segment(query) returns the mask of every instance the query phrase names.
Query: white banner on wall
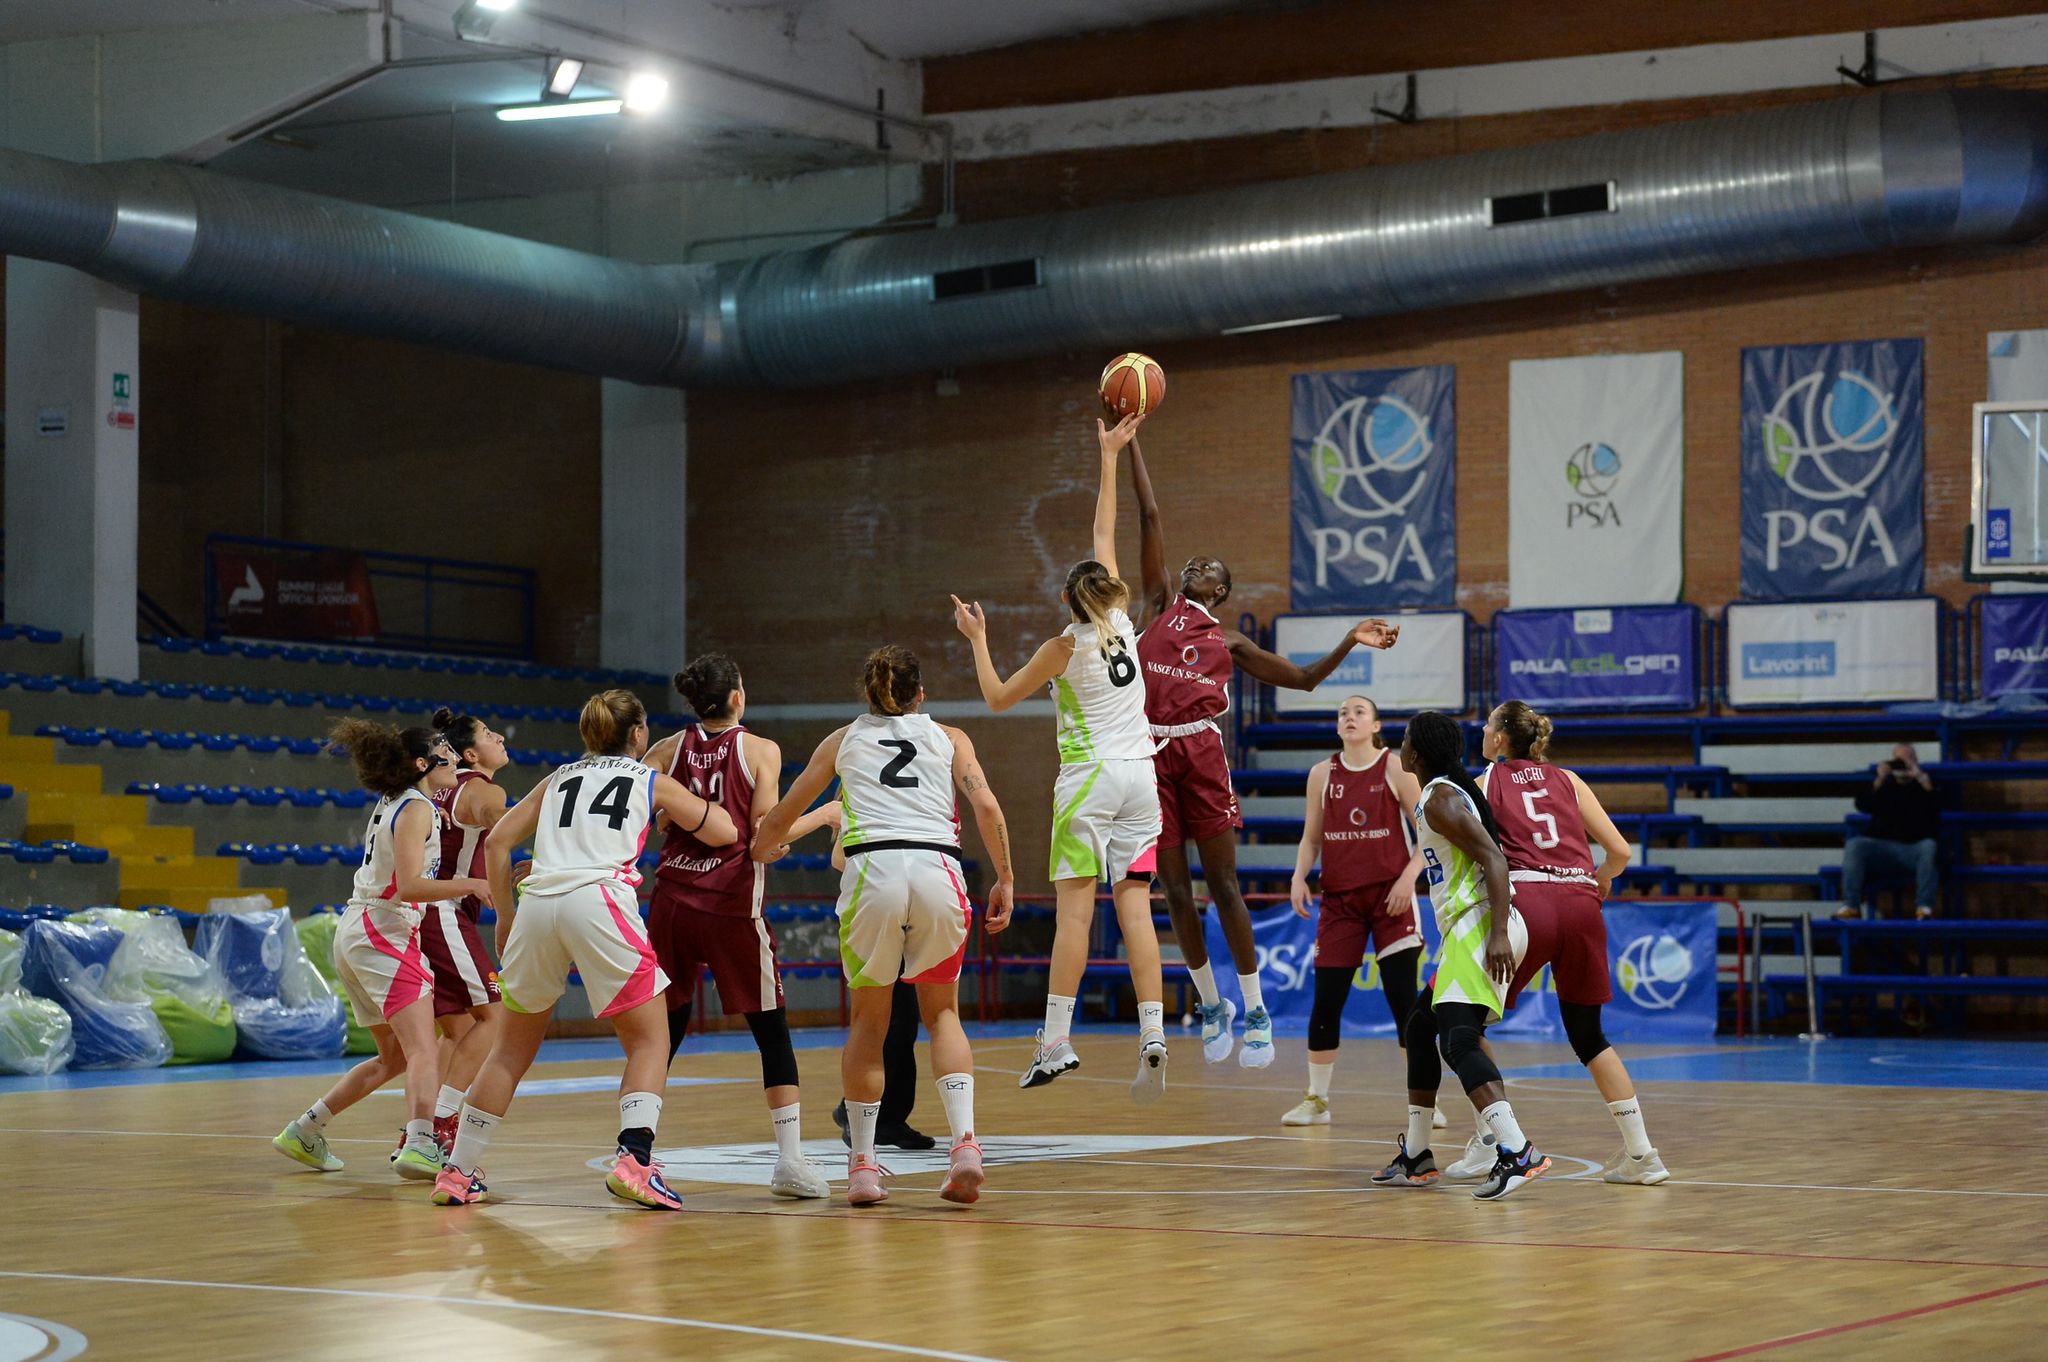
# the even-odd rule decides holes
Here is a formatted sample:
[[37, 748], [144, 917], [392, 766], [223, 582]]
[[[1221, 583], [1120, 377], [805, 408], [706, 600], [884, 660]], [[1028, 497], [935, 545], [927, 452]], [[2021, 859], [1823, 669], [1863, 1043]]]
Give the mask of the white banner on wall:
[[1514, 361], [1510, 366], [1509, 515], [1510, 603], [1516, 609], [1676, 602], [1681, 594], [1683, 570], [1683, 355], [1677, 352]]
[[[1387, 615], [1402, 630], [1397, 645], [1388, 651], [1355, 648], [1328, 679], [1313, 692], [1275, 688], [1277, 713], [1331, 713], [1350, 694], [1367, 694], [1384, 713], [1409, 713], [1430, 709], [1459, 713], [1466, 708], [1466, 617], [1461, 611]], [[1300, 615], [1277, 617], [1274, 622], [1274, 651], [1305, 667], [1325, 657], [1359, 619], [1356, 613], [1338, 616]]]
[[1732, 603], [1725, 609], [1728, 702], [1733, 706], [1875, 703], [1938, 699], [1938, 602], [1930, 598], [1812, 603]]

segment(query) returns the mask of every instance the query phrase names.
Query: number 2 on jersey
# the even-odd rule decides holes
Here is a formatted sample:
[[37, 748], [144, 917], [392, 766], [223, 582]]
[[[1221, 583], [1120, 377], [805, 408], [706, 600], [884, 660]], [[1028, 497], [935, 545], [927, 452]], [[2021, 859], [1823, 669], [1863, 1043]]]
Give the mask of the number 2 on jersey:
[[[601, 787], [589, 805], [588, 813], [605, 818], [612, 830], [616, 831], [622, 828], [630, 812], [630, 795], [634, 780], [629, 776], [621, 775], [613, 778]], [[575, 821], [578, 800], [585, 777], [580, 774], [561, 782], [562, 805], [558, 826], [569, 829]]]
[[912, 741], [901, 739], [881, 739], [880, 745], [898, 750], [897, 755], [888, 762], [879, 775], [879, 781], [883, 786], [893, 788], [916, 788], [921, 784], [917, 776], [904, 777], [902, 773], [917, 756], [917, 749]]
[[1537, 801], [1550, 793], [1547, 789], [1522, 792], [1525, 814], [1533, 822], [1539, 824], [1546, 830], [1535, 833], [1531, 839], [1538, 849], [1548, 850], [1557, 848], [1561, 842], [1555, 817], [1538, 809]]

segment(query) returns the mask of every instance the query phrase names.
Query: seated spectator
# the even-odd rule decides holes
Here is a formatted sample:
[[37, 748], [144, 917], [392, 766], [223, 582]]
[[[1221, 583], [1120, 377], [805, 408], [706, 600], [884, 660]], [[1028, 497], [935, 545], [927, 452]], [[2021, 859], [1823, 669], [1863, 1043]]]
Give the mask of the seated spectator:
[[1891, 761], [1877, 765], [1872, 787], [1856, 796], [1855, 807], [1870, 818], [1867, 834], [1848, 838], [1843, 857], [1844, 906], [1835, 916], [1851, 920], [1866, 916], [1865, 880], [1874, 872], [1913, 876], [1917, 919], [1933, 917], [1939, 892], [1937, 840], [1940, 816], [1939, 801], [1930, 778], [1920, 766], [1913, 745], [1903, 743], [1895, 747]]

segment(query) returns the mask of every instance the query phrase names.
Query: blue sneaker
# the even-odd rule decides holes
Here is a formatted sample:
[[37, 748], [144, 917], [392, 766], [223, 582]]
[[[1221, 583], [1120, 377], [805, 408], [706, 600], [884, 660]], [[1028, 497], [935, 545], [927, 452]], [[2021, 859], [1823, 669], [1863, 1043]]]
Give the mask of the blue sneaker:
[[1275, 1056], [1272, 1034], [1272, 1022], [1269, 1012], [1263, 1005], [1247, 1013], [1242, 1047], [1239, 1053], [1240, 1066], [1250, 1069], [1259, 1069], [1271, 1065]]
[[1202, 1044], [1205, 1061], [1212, 1064], [1219, 1063], [1228, 1058], [1234, 1045], [1233, 1026], [1238, 1012], [1234, 1003], [1224, 1000], [1213, 1006], [1203, 1005], [1197, 1006], [1200, 1019]]

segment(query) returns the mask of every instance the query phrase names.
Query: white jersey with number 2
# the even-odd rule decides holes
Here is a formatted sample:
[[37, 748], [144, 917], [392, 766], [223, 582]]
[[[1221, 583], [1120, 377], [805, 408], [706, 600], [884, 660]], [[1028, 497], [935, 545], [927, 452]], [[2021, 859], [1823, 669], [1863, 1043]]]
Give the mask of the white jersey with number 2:
[[533, 871], [523, 887], [526, 893], [559, 894], [602, 881], [617, 881], [630, 889], [638, 886], [641, 878], [636, 863], [645, 844], [653, 816], [652, 785], [657, 772], [634, 758], [616, 756], [588, 756], [556, 769], [550, 777], [533, 840]]
[[846, 728], [834, 765], [840, 778], [843, 814], [842, 843], [848, 849], [876, 842], [908, 842], [957, 848], [959, 829], [953, 783], [954, 744], [941, 727], [924, 713], [888, 716], [869, 713], [858, 718]]

